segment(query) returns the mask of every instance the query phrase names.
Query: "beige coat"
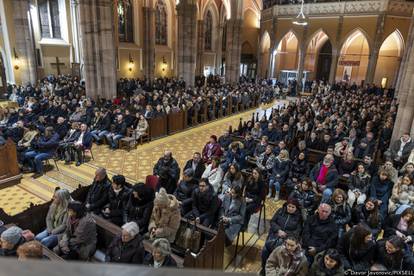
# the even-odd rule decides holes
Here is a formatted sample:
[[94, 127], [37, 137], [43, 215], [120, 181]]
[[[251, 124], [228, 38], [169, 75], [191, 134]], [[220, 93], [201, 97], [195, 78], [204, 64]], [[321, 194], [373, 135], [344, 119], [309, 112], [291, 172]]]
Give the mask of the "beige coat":
[[170, 242], [174, 242], [178, 229], [180, 225], [181, 216], [180, 211], [179, 204], [176, 198], [172, 195], [168, 195], [169, 199], [169, 204], [167, 208], [155, 204], [152, 213], [148, 229], [149, 229], [149, 234], [154, 227], [156, 229], [156, 233], [150, 236], [151, 239], [160, 238], [167, 238]]

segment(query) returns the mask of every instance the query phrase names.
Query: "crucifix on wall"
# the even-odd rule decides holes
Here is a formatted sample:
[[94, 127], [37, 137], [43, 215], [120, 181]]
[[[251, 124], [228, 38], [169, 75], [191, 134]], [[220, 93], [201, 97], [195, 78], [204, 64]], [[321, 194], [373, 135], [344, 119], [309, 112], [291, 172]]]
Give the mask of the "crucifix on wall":
[[57, 70], [57, 74], [60, 75], [61, 75], [60, 66], [64, 66], [66, 64], [64, 63], [60, 63], [59, 61], [59, 57], [56, 57], [56, 62], [54, 63], [49, 63], [53, 66], [56, 66]]

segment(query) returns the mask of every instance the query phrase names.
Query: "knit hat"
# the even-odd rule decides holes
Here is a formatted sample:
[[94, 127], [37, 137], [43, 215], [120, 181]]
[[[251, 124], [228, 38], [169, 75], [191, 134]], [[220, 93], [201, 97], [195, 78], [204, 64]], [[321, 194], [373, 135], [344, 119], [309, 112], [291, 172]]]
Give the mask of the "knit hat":
[[139, 232], [139, 227], [136, 222], [128, 222], [122, 226], [122, 229], [126, 231], [133, 237], [135, 237]]
[[6, 230], [1, 234], [1, 239], [2, 239], [14, 245], [16, 245], [20, 240], [22, 236], [21, 233], [22, 233], [22, 229], [16, 226], [12, 226]]
[[169, 204], [169, 200], [168, 195], [165, 189], [163, 188], [162, 188], [156, 193], [155, 202], [153, 203], [160, 205], [167, 205]]

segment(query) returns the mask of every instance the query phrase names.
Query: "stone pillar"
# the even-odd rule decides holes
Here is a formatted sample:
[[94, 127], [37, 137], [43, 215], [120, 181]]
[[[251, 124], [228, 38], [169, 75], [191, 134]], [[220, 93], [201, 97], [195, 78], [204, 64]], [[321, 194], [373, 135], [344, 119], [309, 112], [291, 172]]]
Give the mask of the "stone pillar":
[[222, 48], [223, 30], [223, 24], [220, 24], [217, 28], [218, 38], [217, 36], [216, 53], [216, 70], [215, 74], [217, 75], [221, 75], [222, 57], [222, 52], [223, 54]]
[[37, 76], [34, 41], [33, 36], [31, 21], [28, 16], [29, 6], [29, 0], [13, 0], [13, 17], [15, 41], [15, 50], [18, 57], [20, 61], [20, 68], [18, 69], [20, 73], [21, 84], [25, 85], [29, 83], [34, 84], [37, 80]]
[[[407, 61], [410, 55], [410, 51], [409, 51], [412, 46], [411, 44], [406, 43], [405, 48], [398, 72], [398, 74], [397, 78], [395, 82], [395, 96], [398, 96], [401, 84], [401, 80], [405, 77], [406, 69], [407, 65], [408, 67]], [[411, 21], [410, 27], [409, 29], [407, 41], [414, 41], [414, 16], [412, 16]], [[413, 13], [414, 15], [414, 11], [413, 9]]]
[[155, 65], [155, 12], [154, 8], [148, 7], [143, 7], [143, 36], [144, 34], [143, 43], [143, 73], [146, 78], [152, 81], [154, 77]]
[[[405, 64], [400, 75], [401, 81], [400, 79], [398, 90], [399, 90], [398, 97], [399, 106], [392, 137], [391, 141], [395, 141], [397, 139], [405, 132], [410, 132], [412, 137], [414, 134], [414, 49], [413, 45], [414, 41], [414, 28], [410, 26], [410, 31], [408, 37], [407, 44], [406, 53], [404, 54]], [[411, 18], [414, 19], [414, 16]]]
[[193, 86], [195, 79], [196, 60], [197, 42], [196, 40], [197, 36], [196, 34], [197, 30], [197, 6], [194, 0], [183, 0], [177, 5], [178, 31], [178, 77], [183, 78], [187, 86]]
[[375, 34], [373, 46], [370, 52], [367, 70], [365, 79], [365, 83], [371, 83], [374, 81], [376, 65], [377, 65], [378, 57], [380, 49], [382, 43], [382, 39], [384, 30], [385, 17], [385, 13], [383, 13], [378, 16], [377, 23], [376, 33]]
[[94, 98], [101, 97], [109, 99], [116, 95], [116, 83], [117, 79], [116, 64], [114, 28], [113, 9], [113, 0], [80, 0], [79, 2], [81, 39], [83, 51], [85, 80], [86, 86], [86, 95]]
[[197, 23], [197, 49], [196, 68], [196, 75], [199, 76], [203, 75], [204, 63], [203, 64], [204, 44], [204, 21], [202, 20], [198, 20]]
[[237, 19], [231, 19], [227, 21], [227, 27], [226, 60], [225, 77], [227, 83], [236, 83], [239, 81], [240, 71], [241, 49], [241, 35], [243, 20], [235, 18]]
[[335, 82], [337, 67], [340, 54], [340, 50], [339, 48], [341, 47], [340, 42], [341, 37], [343, 29], [343, 16], [340, 16], [339, 18], [335, 40], [335, 45], [332, 45], [332, 57], [330, 69], [329, 79], [329, 83], [332, 84]]
[[300, 46], [299, 60], [298, 65], [298, 70], [297, 81], [298, 91], [296, 92], [301, 92], [298, 90], [302, 90], [303, 86], [303, 81], [302, 83], [304, 67], [306, 55], [307, 48], [306, 45], [308, 29], [308, 25], [307, 25], [305, 26], [304, 27], [303, 34]]

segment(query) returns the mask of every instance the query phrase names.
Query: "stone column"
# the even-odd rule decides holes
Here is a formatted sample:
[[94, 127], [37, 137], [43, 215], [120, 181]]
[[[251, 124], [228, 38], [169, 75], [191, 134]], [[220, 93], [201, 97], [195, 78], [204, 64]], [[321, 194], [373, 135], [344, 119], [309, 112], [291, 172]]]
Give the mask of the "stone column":
[[203, 64], [204, 44], [204, 21], [202, 20], [198, 20], [197, 23], [197, 49], [196, 68], [196, 75], [199, 76], [203, 75], [204, 63]]
[[384, 33], [385, 14], [383, 13], [378, 16], [377, 23], [376, 33], [375, 34], [373, 46], [370, 53], [369, 58], [367, 70], [365, 80], [366, 83], [371, 83], [374, 81], [376, 65], [377, 65], [378, 57], [380, 49], [382, 43], [383, 31]]
[[152, 81], [154, 77], [155, 65], [155, 12], [154, 8], [150, 7], [143, 7], [143, 36], [144, 34], [143, 43], [143, 73], [146, 78]]
[[221, 75], [222, 57], [222, 52], [223, 54], [222, 48], [223, 30], [223, 24], [221, 24], [217, 27], [217, 31], [218, 37], [217, 35], [216, 52], [216, 70], [215, 74], [217, 75]]
[[[410, 132], [412, 137], [414, 134], [414, 49], [413, 45], [414, 41], [414, 28], [410, 26], [410, 31], [408, 37], [407, 44], [406, 53], [404, 54], [405, 64], [400, 75], [400, 78], [398, 90], [399, 90], [398, 97], [399, 106], [392, 137], [391, 141], [395, 141], [397, 139], [405, 132]], [[411, 18], [414, 19], [414, 16]]]
[[[406, 42], [405, 49], [400, 66], [398, 70], [398, 75], [395, 86], [395, 96], [398, 96], [401, 84], [401, 80], [405, 77], [406, 69], [407, 65], [408, 67], [407, 61], [410, 55], [410, 51], [409, 51], [412, 46], [412, 45]], [[414, 41], [414, 16], [412, 16], [411, 21], [411, 23], [409, 29], [407, 41], [410, 42], [410, 41]], [[413, 13], [414, 15], [414, 11], [413, 9]]]
[[332, 45], [332, 56], [330, 70], [329, 79], [329, 83], [332, 84], [335, 82], [337, 67], [341, 49], [337, 49], [341, 47], [340, 42], [341, 36], [343, 29], [343, 16], [340, 16], [339, 18], [335, 40], [335, 45]]
[[178, 25], [178, 49], [177, 47], [178, 55], [178, 77], [183, 78], [187, 86], [193, 86], [195, 79], [196, 60], [197, 42], [196, 40], [197, 36], [196, 34], [197, 30], [197, 6], [194, 0], [182, 0], [176, 7], [177, 11]]
[[304, 66], [306, 55], [307, 48], [306, 45], [308, 29], [308, 25], [304, 26], [304, 27], [302, 39], [300, 46], [299, 60], [298, 65], [298, 69], [297, 82], [298, 90], [297, 92], [299, 93], [303, 86], [303, 81], [302, 83], [303, 76]]
[[22, 84], [25, 85], [29, 83], [33, 84], [37, 81], [37, 77], [34, 41], [33, 36], [31, 22], [28, 16], [29, 6], [29, 0], [13, 0], [13, 21], [14, 25], [15, 45], [15, 50], [18, 57], [20, 61], [20, 66], [19, 70]]
[[94, 98], [101, 97], [109, 99], [116, 95], [116, 83], [117, 79], [114, 29], [113, 8], [113, 0], [79, 0], [80, 21], [81, 43], [83, 50], [85, 80], [86, 84], [86, 94]]
[[231, 19], [227, 21], [227, 27], [226, 60], [225, 77], [227, 83], [236, 83], [239, 81], [240, 71], [241, 49], [241, 35], [243, 20], [235, 18], [237, 19]]

